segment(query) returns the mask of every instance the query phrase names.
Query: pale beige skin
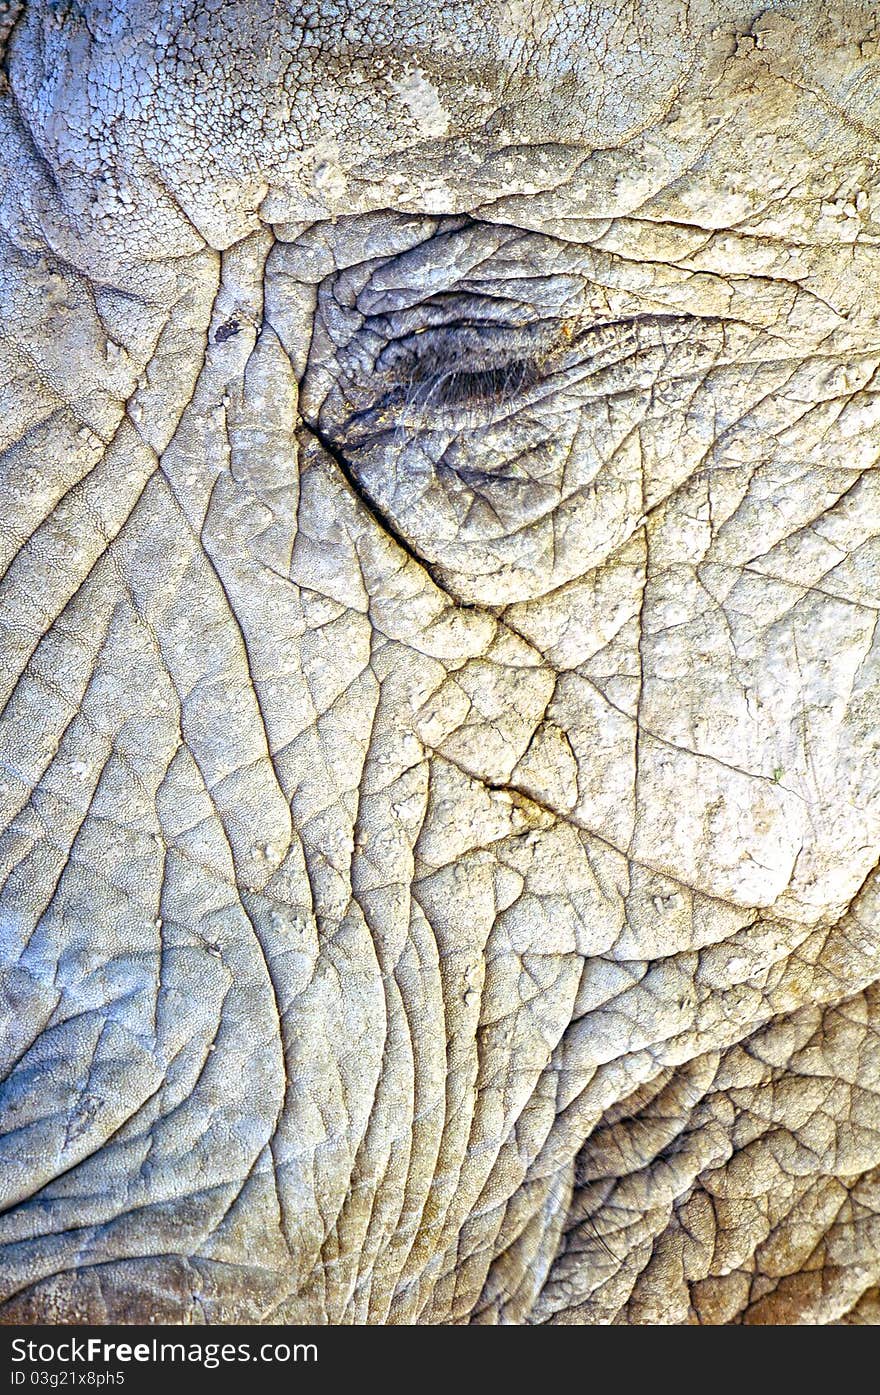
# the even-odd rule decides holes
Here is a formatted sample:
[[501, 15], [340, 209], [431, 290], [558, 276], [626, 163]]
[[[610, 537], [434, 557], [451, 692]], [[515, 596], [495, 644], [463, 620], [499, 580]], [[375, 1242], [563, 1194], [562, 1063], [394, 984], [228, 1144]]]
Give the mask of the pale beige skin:
[[[868, 4], [647, 3], [401, 4], [298, 18], [292, 4], [121, 4], [13, 3], [0, 20], [8, 45], [2, 101], [0, 582], [0, 877], [2, 1292], [4, 1320], [695, 1323], [876, 1321], [880, 1308], [880, 760], [880, 394], [880, 28]], [[473, 399], [445, 402], [424, 355], [459, 363], [475, 306], [496, 325]], [[411, 366], [395, 380], [387, 343]]]

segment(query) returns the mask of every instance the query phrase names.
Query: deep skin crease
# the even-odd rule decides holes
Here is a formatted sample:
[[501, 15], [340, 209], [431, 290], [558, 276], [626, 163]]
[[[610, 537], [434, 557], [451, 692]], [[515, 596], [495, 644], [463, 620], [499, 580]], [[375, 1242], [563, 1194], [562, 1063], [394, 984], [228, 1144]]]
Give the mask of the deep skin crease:
[[0, 1313], [4, 1322], [645, 1323], [873, 1323], [880, 1314], [880, 704], [880, 476], [880, 23], [870, 4], [728, 2], [272, 4], [14, 0], [0, 11], [0, 550]]

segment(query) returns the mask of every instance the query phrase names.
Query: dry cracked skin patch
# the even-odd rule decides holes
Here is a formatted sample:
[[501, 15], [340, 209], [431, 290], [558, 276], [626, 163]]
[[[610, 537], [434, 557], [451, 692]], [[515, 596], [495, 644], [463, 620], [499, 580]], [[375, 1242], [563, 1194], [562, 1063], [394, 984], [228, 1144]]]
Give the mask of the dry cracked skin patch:
[[880, 447], [880, 36], [867, 6], [619, 5], [613, 12], [533, 3], [500, 7], [488, 38], [465, 7], [330, 14], [317, 7], [23, 4], [3, 13], [0, 493], [0, 927], [2, 1319], [386, 1322], [876, 1322], [880, 1280], [878, 1058], [880, 789], [878, 459]]

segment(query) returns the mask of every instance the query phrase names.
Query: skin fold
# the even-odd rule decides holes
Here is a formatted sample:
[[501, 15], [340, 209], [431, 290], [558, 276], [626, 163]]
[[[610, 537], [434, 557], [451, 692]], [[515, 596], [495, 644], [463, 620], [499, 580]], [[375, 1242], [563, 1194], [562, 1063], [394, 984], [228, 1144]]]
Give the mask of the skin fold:
[[635, 1323], [874, 1323], [880, 1314], [880, 540], [880, 17], [870, 4], [539, 0], [297, 4], [292, 0], [5, 0], [0, 16], [0, 1307], [3, 1322]]

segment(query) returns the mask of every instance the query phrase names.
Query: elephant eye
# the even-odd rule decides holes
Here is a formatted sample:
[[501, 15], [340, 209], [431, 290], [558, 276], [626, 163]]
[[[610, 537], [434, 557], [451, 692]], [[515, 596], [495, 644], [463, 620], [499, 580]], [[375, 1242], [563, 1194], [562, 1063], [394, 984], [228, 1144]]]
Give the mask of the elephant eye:
[[397, 537], [466, 598], [512, 598], [561, 584], [631, 533], [645, 509], [635, 426], [648, 411], [666, 411], [674, 398], [686, 402], [724, 348], [720, 322], [640, 306], [637, 297], [622, 298], [617, 315], [606, 296], [604, 314], [588, 308], [603, 301], [585, 274], [564, 269], [559, 246], [544, 238], [473, 225], [435, 236], [402, 257], [330, 274], [319, 288], [313, 340], [300, 395], [300, 414], [368, 504]]
[[[690, 316], [644, 315], [592, 324], [580, 316], [556, 317], [509, 325], [471, 319], [399, 332], [393, 322], [374, 322], [367, 327], [363, 340], [377, 336], [381, 346], [364, 372], [363, 342], [339, 356], [340, 376], [321, 414], [322, 426], [342, 453], [362, 449], [369, 440], [393, 435], [397, 448], [408, 438], [439, 433], [482, 433], [508, 422], [533, 420], [540, 411], [548, 420], [563, 403], [570, 410], [576, 402], [643, 390], [656, 380], [694, 369], [696, 358], [706, 353], [706, 324]], [[516, 476], [505, 468], [498, 476], [510, 482]]]

